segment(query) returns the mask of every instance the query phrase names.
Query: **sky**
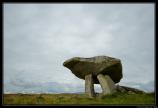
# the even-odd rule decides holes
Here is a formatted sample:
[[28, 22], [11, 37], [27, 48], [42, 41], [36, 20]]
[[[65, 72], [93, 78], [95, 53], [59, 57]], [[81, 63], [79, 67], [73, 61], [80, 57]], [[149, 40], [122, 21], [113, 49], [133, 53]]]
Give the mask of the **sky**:
[[[73, 57], [90, 57], [103, 55], [121, 59], [123, 67], [123, 77], [118, 84], [121, 85], [133, 87], [149, 92], [154, 91], [154, 75], [155, 71], [154, 62], [154, 41], [154, 4], [150, 3], [128, 4], [90, 4], [45, 4], [27, 4], [5, 3], [3, 6], [3, 84], [5, 93], [41, 93], [84, 92], [84, 80], [77, 78], [70, 70], [63, 66], [64, 61]], [[95, 91], [101, 92], [100, 85], [95, 85]]]

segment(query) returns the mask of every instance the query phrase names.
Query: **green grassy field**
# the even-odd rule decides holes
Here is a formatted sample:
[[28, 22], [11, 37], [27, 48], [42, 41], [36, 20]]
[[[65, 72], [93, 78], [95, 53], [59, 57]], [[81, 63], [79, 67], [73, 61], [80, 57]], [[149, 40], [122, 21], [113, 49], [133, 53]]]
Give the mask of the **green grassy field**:
[[101, 98], [96, 98], [90, 99], [92, 98], [87, 98], [86, 95], [82, 94], [4, 94], [3, 99], [3, 104], [6, 105], [19, 105], [23, 104], [28, 105], [39, 105], [44, 104], [48, 105], [57, 104], [61, 105], [64, 104], [79, 104], [77, 105], [84, 104], [97, 104], [112, 105], [116, 104], [117, 105], [154, 105], [155, 103], [155, 97], [154, 93], [135, 94], [116, 93], [115, 94], [109, 95], [107, 95]]

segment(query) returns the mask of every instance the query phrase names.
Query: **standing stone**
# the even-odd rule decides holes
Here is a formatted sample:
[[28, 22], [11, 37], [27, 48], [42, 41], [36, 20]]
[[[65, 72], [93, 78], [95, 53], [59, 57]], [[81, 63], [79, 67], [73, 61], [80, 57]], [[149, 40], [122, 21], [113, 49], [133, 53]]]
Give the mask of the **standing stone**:
[[100, 74], [98, 76], [97, 74], [97, 79], [98, 79], [101, 86], [103, 90], [103, 95], [108, 94], [114, 93], [116, 90], [116, 88], [114, 83], [111, 78], [107, 75], [103, 76], [105, 75]]
[[94, 90], [94, 86], [93, 82], [94, 84], [92, 74], [89, 74], [85, 76], [85, 92], [90, 98], [94, 97], [95, 94]]

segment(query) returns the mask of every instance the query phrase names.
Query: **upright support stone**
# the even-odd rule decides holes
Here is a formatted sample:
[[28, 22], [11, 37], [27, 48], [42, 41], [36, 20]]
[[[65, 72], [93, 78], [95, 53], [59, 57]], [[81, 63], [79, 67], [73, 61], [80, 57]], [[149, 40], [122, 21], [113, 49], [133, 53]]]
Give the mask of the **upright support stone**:
[[116, 91], [116, 87], [114, 83], [111, 78], [107, 75], [103, 76], [105, 75], [100, 74], [98, 76], [97, 74], [97, 79], [98, 79], [103, 91], [103, 95], [108, 94], [114, 93]]
[[95, 93], [94, 92], [94, 86], [93, 82], [94, 84], [92, 74], [89, 74], [85, 76], [85, 92], [90, 98], [94, 97]]

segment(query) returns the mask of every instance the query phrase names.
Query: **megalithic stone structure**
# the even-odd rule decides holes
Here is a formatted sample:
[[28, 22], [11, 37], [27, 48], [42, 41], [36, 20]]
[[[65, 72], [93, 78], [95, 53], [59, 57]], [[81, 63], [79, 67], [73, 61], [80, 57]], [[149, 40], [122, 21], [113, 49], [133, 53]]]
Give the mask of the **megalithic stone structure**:
[[121, 61], [122, 60], [111, 57], [105, 56], [97, 56], [89, 58], [75, 57], [70, 59], [64, 62], [63, 65], [71, 70], [73, 74], [79, 78], [84, 79], [85, 81], [85, 93], [90, 97], [95, 97], [94, 84], [100, 84], [103, 90], [103, 94], [110, 94], [115, 92], [116, 90], [115, 83], [118, 83], [121, 79], [123, 77], [122, 72], [122, 66]]

